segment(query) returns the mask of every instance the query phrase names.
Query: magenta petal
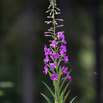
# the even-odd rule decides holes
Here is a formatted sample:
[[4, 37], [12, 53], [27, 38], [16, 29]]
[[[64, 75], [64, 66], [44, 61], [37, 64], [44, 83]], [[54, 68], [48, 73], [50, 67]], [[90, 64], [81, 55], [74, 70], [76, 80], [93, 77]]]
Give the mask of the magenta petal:
[[50, 63], [50, 65], [54, 70], [56, 67], [56, 62], [52, 63]]
[[47, 55], [46, 58], [45, 57], [44, 62], [49, 62], [49, 57]]
[[58, 74], [52, 74], [52, 77], [51, 75], [50, 79], [55, 81], [58, 80]]
[[45, 73], [45, 76], [48, 72], [48, 68], [46, 64], [44, 67], [45, 71], [42, 72]]
[[47, 50], [47, 46], [45, 44], [44, 46], [44, 52], [48, 51]]
[[66, 46], [61, 45], [60, 48], [60, 54], [63, 55], [66, 51], [67, 53]]
[[62, 73], [68, 74], [70, 72], [66, 71], [68, 70], [68, 67], [64, 68], [63, 66]]
[[63, 32], [58, 32], [57, 35], [58, 39], [62, 38], [63, 40], [64, 36]]
[[54, 39], [50, 45], [53, 49], [55, 47], [55, 43], [57, 46], [58, 44], [57, 40], [56, 43]]
[[71, 76], [68, 75], [66, 79], [68, 81], [72, 80], [71, 79]]

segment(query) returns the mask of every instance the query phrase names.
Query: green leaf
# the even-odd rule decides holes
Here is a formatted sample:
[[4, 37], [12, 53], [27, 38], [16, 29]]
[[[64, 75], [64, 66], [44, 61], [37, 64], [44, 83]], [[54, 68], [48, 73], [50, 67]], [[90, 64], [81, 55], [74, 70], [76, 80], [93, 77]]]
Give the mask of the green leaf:
[[69, 75], [73, 69], [73, 68], [69, 71]]
[[59, 48], [58, 46], [57, 50], [57, 52]]
[[[68, 83], [67, 84], [63, 90], [60, 97], [63, 98], [64, 94], [66, 91], [71, 81]], [[60, 99], [60, 101], [61, 101], [61, 100]]]
[[58, 61], [57, 65], [57, 69], [59, 67], [60, 61], [62, 58], [62, 56], [61, 56]]
[[69, 74], [70, 73], [68, 73], [62, 82], [60, 89], [60, 92], [65, 82], [67, 77]]
[[55, 100], [55, 103], [57, 103], [59, 102]]
[[48, 71], [50, 78], [52, 75], [50, 71], [49, 71]]
[[55, 95], [47, 84], [42, 81], [43, 83], [48, 89], [52, 95], [55, 99], [56, 101], [56, 96]]
[[63, 68], [62, 69], [60, 65], [59, 70], [59, 74], [60, 74]]
[[63, 68], [61, 68], [61, 65], [59, 69], [58, 81], [59, 82], [62, 75], [62, 72], [61, 72]]
[[52, 103], [50, 99], [42, 93], [40, 94], [49, 102], [47, 103]]
[[66, 90], [68, 87], [71, 81], [70, 80], [68, 84], [67, 82], [67, 85], [65, 87], [63, 91], [63, 96], [64, 94], [66, 91]]
[[76, 98], [78, 96], [76, 96], [69, 102], [72, 103], [73, 103], [73, 102]]
[[71, 69], [64, 79], [61, 85], [60, 90], [60, 92], [66, 80], [67, 76], [71, 73], [72, 69]]
[[61, 102], [59, 103], [63, 103], [63, 95], [61, 98], [61, 95], [59, 99], [61, 99], [59, 101]]
[[49, 64], [45, 63], [44, 64], [48, 66], [53, 73], [55, 74], [55, 71], [54, 70]]
[[63, 96], [62, 98], [60, 97], [59, 99], [60, 103], [63, 103]]
[[50, 55], [50, 57], [52, 60], [53, 61], [54, 61], [54, 57], [53, 59]]
[[50, 49], [51, 49], [54, 54], [55, 52], [53, 49], [53, 48], [50, 47]]
[[64, 98], [63, 103], [65, 103], [65, 101], [67, 98], [71, 90], [69, 90], [66, 94]]

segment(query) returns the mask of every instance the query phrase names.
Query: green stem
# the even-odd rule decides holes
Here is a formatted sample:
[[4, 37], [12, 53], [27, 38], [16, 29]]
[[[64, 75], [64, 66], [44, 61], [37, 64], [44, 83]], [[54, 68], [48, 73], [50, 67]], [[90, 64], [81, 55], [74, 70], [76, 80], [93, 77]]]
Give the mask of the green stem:
[[[52, 4], [53, 16], [53, 25], [54, 37], [55, 43], [54, 52], [56, 53], [57, 52], [56, 47], [56, 34], [55, 21], [55, 15], [54, 11], [55, 13], [54, 9], [55, 5], [54, 4], [54, 0], [52, 1], [53, 3]], [[56, 67], [56, 70], [58, 74], [58, 70], [57, 66]], [[56, 66], [57, 65], [57, 60], [56, 58]]]
[[[55, 3], [54, 5], [55, 1], [53, 0], [52, 0], [52, 4], [53, 16], [53, 25], [54, 37], [55, 43], [54, 52], [56, 53], [57, 52], [56, 47], [56, 34], [55, 21], [55, 10], [54, 12]], [[59, 103], [59, 81], [57, 81], [57, 89], [55, 86], [55, 95], [57, 95], [58, 100], [57, 102]], [[57, 61], [57, 58], [56, 60], [56, 71], [58, 75]], [[57, 90], [57, 94], [56, 93]]]

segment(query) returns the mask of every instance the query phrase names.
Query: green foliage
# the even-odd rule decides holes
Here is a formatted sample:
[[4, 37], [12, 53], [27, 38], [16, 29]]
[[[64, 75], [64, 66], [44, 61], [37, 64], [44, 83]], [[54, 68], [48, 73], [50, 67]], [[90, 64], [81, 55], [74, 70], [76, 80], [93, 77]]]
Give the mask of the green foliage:
[[[68, 88], [69, 85], [71, 81], [68, 83], [67, 84], [61, 93], [60, 98], [62, 99], [60, 100], [61, 102], [63, 98], [67, 88]], [[69, 91], [68, 93], [67, 97], [69, 95]], [[64, 103], [65, 100], [63, 100], [63, 103]], [[66, 97], [65, 98], [66, 100]]]
[[52, 103], [49, 98], [42, 93], [40, 94], [49, 102], [47, 103]]
[[[0, 15], [1, 13], [0, 19], [1, 23], [0, 30], [0, 64], [0, 82], [3, 82], [10, 81], [14, 83], [14, 87], [12, 88], [4, 88], [0, 87], [0, 91], [1, 90], [5, 92], [4, 96], [0, 96], [0, 103], [22, 103], [23, 91], [24, 86], [23, 83], [23, 76], [25, 67], [29, 62], [24, 63], [26, 61], [25, 57], [24, 52], [26, 52], [25, 47], [29, 45], [25, 44], [28, 42], [29, 38], [27, 39], [24, 38], [26, 30], [25, 28], [29, 22], [30, 21], [30, 25], [29, 24], [27, 28], [30, 27], [33, 32], [29, 32], [28, 35], [32, 34], [32, 40], [33, 40], [32, 44], [33, 56], [32, 55], [33, 63], [33, 72], [34, 76], [33, 79], [35, 87], [33, 91], [36, 89], [34, 99], [36, 103], [45, 103], [41, 97], [40, 92], [41, 90], [43, 93], [47, 91], [43, 88], [43, 85], [40, 80], [44, 80], [48, 82], [48, 84], [51, 84], [50, 77], [46, 78], [42, 72], [43, 68], [43, 49], [44, 43], [47, 43], [45, 37], [44, 39], [43, 33], [46, 29], [47, 28], [43, 21], [47, 15], [47, 14], [44, 13], [47, 8], [48, 3], [50, 2], [47, 0], [34, 0], [32, 4], [28, 0], [0, 0], [0, 5], [1, 10]], [[73, 70], [72, 77], [72, 93], [71, 98], [75, 95], [79, 95], [77, 99], [76, 97], [75, 103], [95, 103], [96, 95], [95, 85], [96, 83], [94, 77], [98, 76], [94, 74], [95, 70], [95, 62], [96, 64], [94, 45], [95, 47], [95, 41], [93, 38], [93, 32], [95, 32], [94, 25], [94, 19], [90, 19], [95, 17], [91, 9], [93, 5], [93, 0], [73, 0], [70, 2], [67, 0], [64, 3], [64, 0], [57, 0], [58, 4], [58, 5], [61, 9], [61, 4], [63, 4], [62, 7], [62, 11], [64, 20], [65, 28], [66, 34], [65, 32], [67, 43], [67, 48], [69, 56], [70, 61], [69, 68], [76, 68]], [[99, 23], [101, 23], [100, 30], [101, 34], [100, 35], [100, 44], [102, 48], [103, 46], [103, 28], [102, 30], [103, 21]], [[103, 18], [103, 4], [102, 0], [101, 1], [99, 8], [100, 13], [99, 11], [100, 18]], [[32, 11], [31, 7], [30, 5], [30, 10], [28, 6], [29, 3], [32, 5], [35, 10], [35, 12]], [[101, 47], [101, 51], [100, 56], [103, 62], [103, 50]], [[29, 17], [33, 18], [32, 22], [31, 19], [25, 20], [25, 18], [29, 18]], [[103, 68], [101, 74], [103, 80]], [[28, 13], [32, 13], [31, 15], [27, 15], [26, 10]], [[33, 28], [31, 27], [32, 23], [34, 24]], [[49, 92], [47, 92], [47, 97], [49, 94]], [[27, 40], [24, 43], [23, 40]], [[50, 85], [50, 88], [52, 88], [52, 85]], [[102, 69], [103, 65], [101, 65]], [[28, 9], [25, 8], [28, 7]]]
[[48, 66], [52, 72], [53, 73], [55, 74], [55, 71], [54, 70], [49, 64], [45, 63], [44, 64]]
[[61, 84], [60, 90], [60, 92], [64, 84], [69, 73], [68, 73], [64, 79]]
[[55, 95], [47, 84], [43, 82], [43, 83], [48, 89], [56, 101], [56, 96]]
[[63, 68], [60, 67], [59, 70], [58, 81], [59, 83], [62, 75], [62, 72], [61, 72]]
[[65, 103], [66, 100], [71, 90], [69, 90], [64, 97], [63, 103]]
[[61, 56], [58, 61], [57, 65], [57, 69], [59, 67], [60, 61], [62, 58], [62, 56]]
[[76, 98], [78, 96], [76, 96], [69, 102], [72, 103], [73, 103], [73, 102]]

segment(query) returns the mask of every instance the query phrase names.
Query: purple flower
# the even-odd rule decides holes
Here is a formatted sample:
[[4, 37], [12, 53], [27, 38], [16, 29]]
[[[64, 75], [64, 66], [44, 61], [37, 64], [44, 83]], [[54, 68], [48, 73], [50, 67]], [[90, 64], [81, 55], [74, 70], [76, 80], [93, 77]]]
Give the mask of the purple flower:
[[48, 72], [48, 68], [46, 64], [44, 67], [45, 71], [42, 72], [45, 73], [45, 76]]
[[62, 73], [68, 74], [70, 72], [66, 71], [68, 70], [68, 67], [64, 68], [63, 66]]
[[58, 39], [62, 38], [63, 39], [64, 39], [64, 35], [63, 32], [58, 32], [57, 35]]
[[63, 32], [58, 32], [57, 35], [58, 39], [61, 39], [62, 37], [62, 43], [64, 44], [68, 43], [64, 40], [65, 38]]
[[67, 61], [69, 61], [68, 56], [67, 56], [64, 54], [63, 56], [65, 60], [66, 63], [70, 63]]
[[56, 67], [56, 62], [54, 60], [54, 63], [50, 63], [50, 65], [54, 70]]
[[51, 52], [50, 48], [47, 49], [48, 54], [52, 54], [52, 50]]
[[63, 39], [62, 38], [62, 43], [64, 44], [68, 43]]
[[60, 54], [63, 55], [64, 55], [64, 54], [66, 51], [67, 53], [66, 46], [61, 45], [60, 48]]
[[44, 62], [49, 62], [49, 57], [47, 55], [46, 58], [45, 57]]
[[51, 56], [53, 58], [59, 58], [59, 57], [58, 53], [55, 54], [54, 52]]
[[58, 80], [58, 74], [52, 74], [52, 77], [51, 75], [50, 79], [55, 81]]
[[54, 39], [50, 45], [53, 49], [55, 47], [55, 43], [57, 46], [58, 44], [57, 40], [56, 43]]
[[48, 54], [52, 54], [52, 50], [51, 52], [50, 48], [48, 48], [45, 53], [45, 56], [48, 56]]
[[45, 56], [48, 56], [48, 52], [45, 52]]
[[47, 50], [47, 46], [45, 44], [44, 46], [44, 52], [48, 51]]
[[71, 76], [68, 75], [66, 79], [68, 81], [72, 80], [71, 79]]

